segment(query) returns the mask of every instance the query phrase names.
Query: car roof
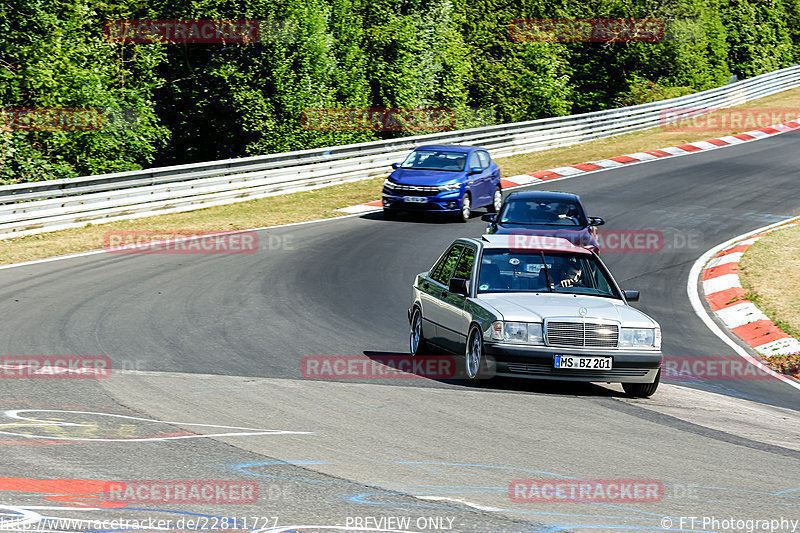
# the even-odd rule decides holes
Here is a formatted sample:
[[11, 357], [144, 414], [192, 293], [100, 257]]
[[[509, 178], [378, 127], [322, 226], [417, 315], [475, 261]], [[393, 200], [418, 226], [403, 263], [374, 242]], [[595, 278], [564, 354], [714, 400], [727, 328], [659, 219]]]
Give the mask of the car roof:
[[532, 190], [534, 191], [520, 191], [511, 193], [506, 199], [506, 201], [514, 199], [527, 200], [567, 200], [578, 201], [579, 199], [578, 195], [571, 193], [562, 192], [544, 191]]
[[559, 237], [538, 235], [522, 234], [505, 234], [501, 235], [493, 234], [483, 234], [480, 239], [464, 238], [456, 240], [481, 246], [485, 249], [507, 249], [523, 251], [536, 251], [562, 253], [572, 253], [584, 255], [593, 255], [592, 252], [582, 247], [575, 245], [567, 239]]
[[480, 149], [479, 147], [463, 145], [426, 145], [415, 148], [415, 150], [435, 150], [457, 152], [466, 153], [470, 152], [474, 150]]

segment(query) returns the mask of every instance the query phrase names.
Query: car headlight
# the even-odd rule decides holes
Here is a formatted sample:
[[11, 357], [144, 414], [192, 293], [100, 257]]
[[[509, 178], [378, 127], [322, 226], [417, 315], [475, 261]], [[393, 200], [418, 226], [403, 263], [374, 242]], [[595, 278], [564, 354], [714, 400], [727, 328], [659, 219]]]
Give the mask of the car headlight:
[[492, 339], [505, 342], [523, 343], [530, 344], [543, 344], [542, 331], [542, 323], [512, 322], [498, 321], [493, 323], [492, 330]]
[[446, 191], [459, 190], [461, 187], [461, 183], [457, 182], [451, 182], [453, 183], [448, 183], [443, 185], [439, 185], [438, 188], [441, 191]]
[[396, 183], [387, 178], [383, 183], [383, 187], [389, 189], [394, 189], [398, 186], [397, 185]]
[[643, 347], [660, 348], [661, 342], [661, 335], [660, 328], [621, 328], [618, 345], [620, 347]]

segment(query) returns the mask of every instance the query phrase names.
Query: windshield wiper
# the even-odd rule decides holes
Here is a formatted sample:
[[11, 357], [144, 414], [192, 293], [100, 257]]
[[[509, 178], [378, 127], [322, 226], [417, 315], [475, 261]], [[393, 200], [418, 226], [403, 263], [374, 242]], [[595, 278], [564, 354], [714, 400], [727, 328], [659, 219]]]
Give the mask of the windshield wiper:
[[548, 292], [554, 292], [554, 286], [550, 279], [549, 270], [543, 254], [540, 250], [540, 256], [542, 261], [543, 267], [545, 270], [545, 274]]

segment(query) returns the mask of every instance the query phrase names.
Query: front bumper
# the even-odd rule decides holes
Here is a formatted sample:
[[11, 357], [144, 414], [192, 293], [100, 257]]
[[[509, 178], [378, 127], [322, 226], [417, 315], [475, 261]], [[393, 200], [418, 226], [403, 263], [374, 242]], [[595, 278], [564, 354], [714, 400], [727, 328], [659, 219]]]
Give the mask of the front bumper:
[[414, 196], [414, 192], [402, 193], [394, 192], [384, 189], [382, 195], [382, 203], [384, 209], [400, 211], [429, 211], [447, 213], [460, 211], [462, 206], [463, 190], [444, 191], [436, 194], [428, 195], [419, 195], [416, 197], [423, 197], [427, 200], [424, 202], [412, 202], [406, 201], [406, 197]]
[[[663, 360], [661, 351], [605, 350], [594, 350], [540, 346], [527, 346], [504, 343], [485, 342], [484, 347], [486, 356], [496, 376], [517, 377], [569, 381], [618, 383], [653, 383]], [[612, 370], [571, 369], [559, 369], [554, 367], [554, 359], [556, 355], [607, 356], [612, 358]]]

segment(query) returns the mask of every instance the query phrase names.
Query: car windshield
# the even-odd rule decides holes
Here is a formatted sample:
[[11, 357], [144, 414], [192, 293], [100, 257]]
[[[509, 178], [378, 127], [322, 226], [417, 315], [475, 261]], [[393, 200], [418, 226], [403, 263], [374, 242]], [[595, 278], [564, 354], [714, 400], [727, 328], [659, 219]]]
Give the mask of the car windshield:
[[565, 226], [581, 227], [587, 225], [587, 221], [579, 203], [571, 200], [510, 199], [505, 204], [498, 218], [500, 223], [527, 225]]
[[467, 154], [459, 152], [432, 150], [414, 150], [406, 159], [402, 164], [400, 168], [427, 170], [454, 171], [463, 171], [466, 164]]
[[486, 249], [483, 254], [480, 267], [478, 287], [478, 293], [501, 292], [561, 292], [617, 298], [621, 298], [608, 273], [594, 256], [583, 254], [544, 253], [539, 251], [520, 251], [505, 249]]

